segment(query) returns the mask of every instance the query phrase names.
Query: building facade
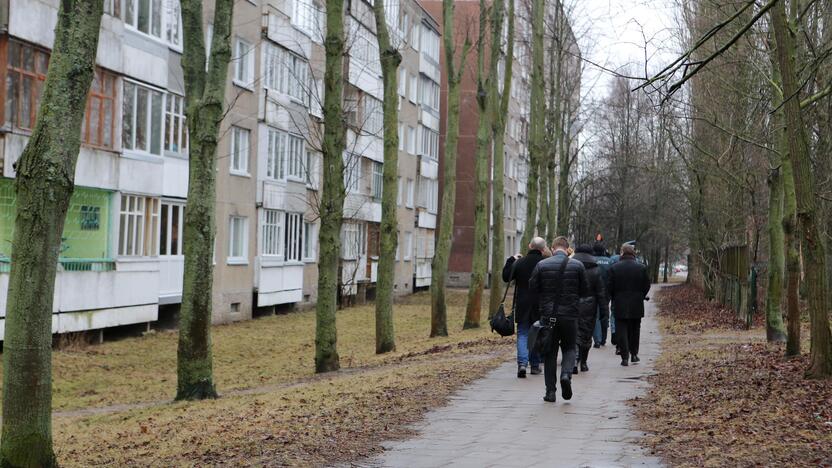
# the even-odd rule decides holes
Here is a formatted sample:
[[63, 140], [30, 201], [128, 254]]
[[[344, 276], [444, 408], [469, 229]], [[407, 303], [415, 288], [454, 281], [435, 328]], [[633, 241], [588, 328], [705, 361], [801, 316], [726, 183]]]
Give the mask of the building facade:
[[[157, 321], [161, 313], [176, 312], [181, 301], [184, 264], [182, 244], [183, 222], [187, 214], [188, 140], [182, 68], [182, 25], [178, 0], [109, 0], [105, 2], [94, 82], [87, 103], [74, 193], [67, 217], [55, 289], [53, 332], [62, 333]], [[313, 305], [316, 299], [317, 267], [317, 208], [321, 178], [322, 86], [324, 68], [322, 3], [314, 0], [252, 0], [235, 3], [231, 61], [226, 92], [227, 109], [217, 153], [217, 197], [213, 313], [215, 323], [242, 320], [278, 309]], [[389, 6], [388, 21], [404, 57], [400, 74], [408, 79], [400, 90], [402, 144], [399, 151], [400, 201], [400, 240], [395, 291], [402, 294], [429, 285], [438, 185], [438, 29], [436, 21], [413, 0]], [[381, 75], [370, 3], [351, 2], [347, 20], [349, 49], [345, 112], [350, 125], [344, 178], [348, 193], [344, 210], [342, 288], [344, 298], [363, 298], [374, 289], [378, 258], [382, 156]], [[3, 0], [6, 17], [0, 19], [0, 73], [5, 84], [0, 97], [0, 328], [4, 322], [15, 208], [14, 167], [34, 126], [57, 18], [57, 0]], [[212, 39], [212, 2], [204, 3], [206, 44]]]

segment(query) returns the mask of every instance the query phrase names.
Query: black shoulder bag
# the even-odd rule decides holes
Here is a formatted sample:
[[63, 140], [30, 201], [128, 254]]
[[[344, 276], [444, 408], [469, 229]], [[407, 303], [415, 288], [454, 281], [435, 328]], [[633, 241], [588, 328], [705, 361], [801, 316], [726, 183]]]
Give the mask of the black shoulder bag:
[[551, 350], [554, 336], [554, 327], [556, 323], [556, 313], [559, 305], [560, 297], [563, 285], [563, 277], [569, 258], [567, 257], [559, 268], [559, 277], [561, 281], [553, 299], [554, 304], [553, 309], [553, 313], [554, 317], [544, 319], [543, 317], [532, 325], [529, 332], [527, 343], [530, 354], [534, 353], [540, 355]]
[[495, 331], [500, 335], [505, 337], [507, 336], [511, 336], [515, 333], [514, 314], [514, 303], [512, 308], [512, 312], [509, 316], [505, 316], [504, 305], [508, 290], [511, 286], [511, 283], [515, 283], [515, 294], [516, 292], [516, 282], [513, 281], [507, 285], [501, 302], [496, 313], [492, 317], [490, 320], [491, 331]]

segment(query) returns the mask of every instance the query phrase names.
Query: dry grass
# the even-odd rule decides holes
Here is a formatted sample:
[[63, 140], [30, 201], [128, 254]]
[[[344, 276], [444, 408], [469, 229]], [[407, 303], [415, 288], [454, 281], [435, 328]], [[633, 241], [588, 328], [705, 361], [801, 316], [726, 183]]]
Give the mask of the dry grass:
[[[53, 352], [53, 407], [57, 411], [168, 400], [175, 395], [177, 331], [156, 333], [95, 346], [79, 347]], [[312, 377], [314, 373], [314, 337], [315, 317], [313, 310], [213, 327], [215, 381], [220, 393], [260, 386], [282, 384]], [[428, 339], [430, 321], [429, 294], [419, 293], [395, 306], [395, 326], [398, 351], [381, 356], [374, 354], [374, 309], [372, 305], [349, 308], [338, 312], [338, 348], [343, 368], [370, 366], [393, 362], [405, 355], [423, 352], [433, 347], [484, 338], [497, 339], [487, 326], [483, 311], [483, 328], [462, 331], [465, 291], [450, 291], [448, 315], [450, 338]]]
[[710, 466], [831, 466], [832, 459], [832, 381], [805, 380], [802, 373], [808, 365], [807, 355], [789, 361], [783, 358], [783, 346], [766, 344], [764, 328], [738, 329], [731, 314], [703, 300], [687, 287], [664, 289], [661, 300], [660, 323], [664, 332], [661, 355], [656, 362], [656, 375], [651, 378], [652, 387], [648, 395], [635, 401], [641, 429], [650, 433], [645, 443], [674, 466], [693, 467]]

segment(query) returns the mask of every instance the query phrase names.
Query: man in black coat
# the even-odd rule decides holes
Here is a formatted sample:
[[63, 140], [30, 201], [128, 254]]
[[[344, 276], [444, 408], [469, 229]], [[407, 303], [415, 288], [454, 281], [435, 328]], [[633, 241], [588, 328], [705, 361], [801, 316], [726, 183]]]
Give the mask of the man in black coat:
[[621, 249], [621, 256], [619, 261], [612, 265], [608, 272], [608, 290], [612, 303], [616, 326], [616, 335], [622, 358], [621, 365], [628, 366], [628, 360], [634, 363], [640, 362], [638, 355], [641, 319], [644, 315], [644, 302], [651, 286], [646, 266], [636, 261], [635, 250], [631, 244], [624, 244]]
[[581, 300], [579, 307], [578, 336], [578, 359], [581, 372], [588, 372], [588, 355], [592, 345], [592, 337], [599, 311], [602, 317], [608, 315], [608, 301], [601, 269], [597, 262], [592, 249], [589, 245], [584, 244], [579, 246], [572, 258], [583, 263], [586, 271], [587, 287], [587, 293]]
[[575, 364], [578, 309], [580, 298], [587, 295], [587, 286], [584, 266], [581, 262], [568, 257], [567, 252], [569, 244], [565, 237], [557, 237], [552, 246], [553, 256], [538, 263], [532, 274], [529, 289], [538, 302], [541, 324], [552, 328], [545, 333], [550, 336], [545, 340], [544, 355], [544, 372], [546, 387], [545, 401], [553, 403], [556, 399], [557, 348], [563, 353], [560, 378], [563, 399], [569, 400], [572, 395], [571, 380], [572, 370]]
[[529, 250], [525, 257], [518, 255], [508, 258], [502, 272], [502, 280], [507, 283], [515, 280], [514, 315], [517, 326], [517, 350], [518, 378], [526, 378], [526, 366], [531, 363], [531, 371], [533, 375], [540, 374], [540, 356], [535, 353], [529, 353], [528, 344], [528, 336], [531, 325], [540, 318], [537, 305], [530, 296], [528, 289], [532, 272], [537, 264], [544, 259], [544, 253], [547, 249], [545, 239], [536, 236], [529, 244]]

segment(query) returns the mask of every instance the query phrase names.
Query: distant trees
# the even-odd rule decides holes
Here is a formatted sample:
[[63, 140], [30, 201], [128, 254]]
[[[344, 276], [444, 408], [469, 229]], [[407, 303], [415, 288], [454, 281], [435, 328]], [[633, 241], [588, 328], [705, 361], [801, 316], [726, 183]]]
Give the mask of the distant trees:
[[3, 345], [3, 379], [2, 436], [0, 443], [0, 465], [11, 467], [57, 467], [52, 444], [52, 384], [51, 361], [53, 296], [62, 235], [71, 196], [74, 190], [75, 169], [81, 143], [81, 130], [88, 95], [93, 78], [103, 3], [95, 0], [64, 0], [59, 3], [55, 39], [34, 130], [16, 165], [16, 208]]

